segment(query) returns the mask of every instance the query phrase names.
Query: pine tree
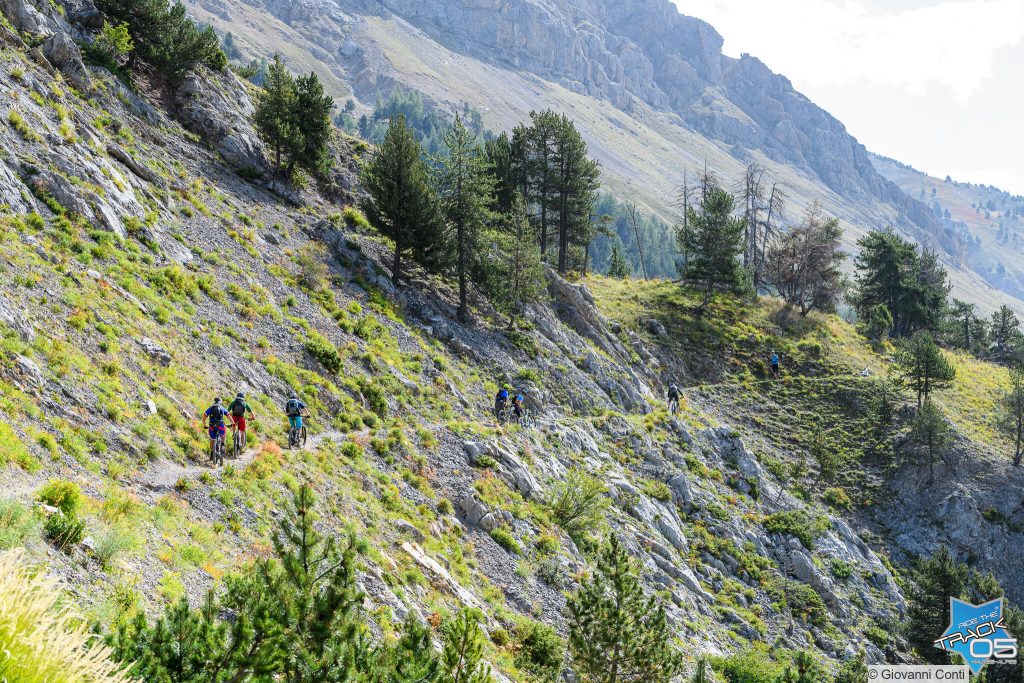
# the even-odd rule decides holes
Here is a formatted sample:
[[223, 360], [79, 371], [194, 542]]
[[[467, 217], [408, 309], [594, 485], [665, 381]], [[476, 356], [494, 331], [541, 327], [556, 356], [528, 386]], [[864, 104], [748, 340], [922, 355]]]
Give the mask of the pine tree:
[[931, 399], [925, 399], [924, 403], [918, 410], [911, 423], [910, 442], [918, 447], [922, 452], [929, 468], [929, 485], [934, 482], [934, 465], [938, 458], [946, 456], [950, 443], [950, 428], [942, 412]]
[[851, 657], [844, 662], [837, 673], [834, 683], [869, 683], [868, 672], [866, 664], [866, 653], [862, 648], [856, 656]]
[[480, 615], [477, 611], [464, 607], [455, 618], [444, 624], [442, 629], [443, 649], [441, 656], [441, 675], [438, 683], [493, 683], [490, 668], [482, 659], [482, 633], [479, 625]]
[[820, 665], [808, 651], [799, 651], [794, 655], [792, 664], [786, 667], [782, 674], [779, 678], [778, 683], [819, 683], [823, 677], [823, 671]]
[[403, 259], [407, 254], [426, 266], [436, 265], [447, 252], [435, 197], [428, 182], [427, 168], [422, 158], [422, 150], [401, 114], [391, 120], [384, 140], [362, 172], [362, 181], [368, 196], [363, 205], [364, 212], [372, 225], [380, 232], [394, 241], [392, 281], [396, 286], [400, 285]]
[[1015, 313], [1007, 305], [1002, 305], [993, 315], [989, 326], [990, 334], [990, 346], [987, 356], [994, 361], [1009, 364], [1020, 362], [1024, 356], [1024, 336], [1020, 328], [1020, 322]]
[[334, 106], [333, 98], [326, 94], [322, 83], [316, 74], [312, 72], [294, 80], [295, 97], [293, 115], [294, 126], [302, 136], [302, 147], [292, 162], [321, 177], [330, 170], [332, 162], [330, 156], [329, 143], [333, 129], [330, 114]]
[[137, 50], [131, 54], [130, 66], [134, 68], [136, 56], [146, 60], [173, 83], [180, 83], [186, 74], [198, 65], [203, 64], [215, 70], [222, 70], [226, 65], [227, 57], [220, 48], [220, 41], [211, 27], [200, 29], [189, 17], [183, 4], [176, 2], [172, 5], [166, 0], [97, 0], [97, 8], [116, 23], [125, 23]]
[[444, 215], [454, 234], [454, 243], [456, 251], [456, 270], [459, 286], [459, 299], [458, 318], [463, 321], [469, 318], [468, 295], [468, 281], [474, 267], [472, 262], [478, 253], [480, 235], [491, 217], [490, 205], [495, 201], [493, 195], [495, 183], [476, 137], [464, 124], [460, 116], [456, 115], [453, 125], [444, 138], [448, 151], [448, 156], [440, 160], [436, 176], [436, 189]]
[[526, 215], [525, 205], [520, 195], [516, 195], [512, 211], [504, 216], [502, 229], [487, 231], [481, 242], [489, 246], [482, 249], [477, 265], [476, 279], [497, 310], [509, 317], [509, 329], [514, 328], [518, 312], [526, 305], [542, 300], [546, 292], [546, 276], [535, 234]]
[[288, 167], [289, 160], [302, 152], [306, 144], [304, 136], [300, 128], [296, 125], [293, 114], [296, 109], [297, 97], [294, 79], [281, 60], [280, 55], [275, 55], [272, 63], [268, 65], [266, 80], [257, 100], [254, 116], [254, 123], [258, 133], [273, 154], [275, 168], [282, 170]]
[[553, 224], [558, 211], [556, 185], [558, 172], [556, 144], [561, 122], [559, 116], [551, 110], [541, 112], [530, 112], [531, 125], [526, 131], [525, 137], [526, 155], [525, 165], [528, 181], [528, 203], [536, 207], [536, 217], [539, 233], [541, 257], [545, 259], [555, 229]]
[[702, 308], [706, 308], [714, 291], [721, 287], [738, 288], [743, 281], [743, 274], [738, 259], [743, 249], [743, 239], [746, 225], [743, 219], [731, 216], [735, 201], [730, 194], [717, 187], [710, 187], [699, 213], [693, 206], [689, 210], [688, 228], [682, 250], [689, 255], [683, 277], [700, 285], [704, 295]]
[[979, 356], [983, 354], [987, 345], [987, 331], [985, 322], [976, 315], [976, 305], [953, 298], [951, 306], [947, 309], [947, 318], [944, 337], [952, 347], [962, 349]]
[[912, 575], [913, 584], [909, 594], [906, 631], [909, 642], [916, 648], [918, 655], [928, 662], [934, 664], [948, 664], [948, 654], [932, 645], [934, 640], [949, 627], [949, 603], [951, 597], [966, 599], [967, 567], [956, 562], [945, 546], [940, 546], [939, 550], [930, 558], [922, 562]]
[[1010, 374], [1010, 387], [1003, 395], [999, 404], [998, 426], [1014, 443], [1014, 456], [1013, 461], [1015, 466], [1020, 466], [1024, 457], [1024, 368], [1018, 367], [1012, 370]]
[[508, 133], [503, 132], [496, 137], [485, 142], [485, 155], [495, 180], [494, 201], [491, 208], [495, 213], [507, 213], [511, 211], [514, 199], [520, 188], [516, 178], [518, 171], [513, 155], [512, 143]]
[[701, 657], [698, 661], [696, 667], [691, 683], [716, 683], [711, 670], [710, 662], [705, 657]]
[[902, 343], [897, 359], [905, 379], [917, 396], [917, 404], [919, 408], [933, 390], [940, 389], [950, 385], [956, 374], [955, 368], [946, 358], [929, 333], [921, 331]]
[[568, 272], [571, 247], [589, 244], [588, 231], [590, 218], [599, 185], [600, 170], [596, 161], [589, 159], [587, 146], [571, 119], [563, 115], [557, 119], [554, 146], [555, 173], [553, 179], [553, 189], [557, 213], [555, 221], [558, 248], [557, 271], [563, 275]]
[[608, 276], [614, 278], [623, 279], [631, 276], [631, 269], [628, 263], [624, 257], [617, 243], [613, 244], [608, 267]]
[[682, 656], [673, 649], [671, 631], [666, 620], [664, 606], [654, 597], [646, 598], [628, 554], [617, 538], [613, 536], [600, 551], [594, 576], [567, 599], [567, 616], [569, 623], [569, 644], [574, 668], [582, 683], [668, 683], [681, 671]]
[[946, 283], [946, 274], [933, 252], [925, 251], [919, 255], [915, 244], [896, 235], [892, 228], [881, 231], [872, 231], [857, 241], [860, 251], [855, 261], [856, 274], [856, 287], [851, 299], [861, 317], [866, 317], [878, 304], [884, 304], [893, 318], [892, 337], [906, 337], [919, 330], [935, 330], [944, 314], [949, 287]]

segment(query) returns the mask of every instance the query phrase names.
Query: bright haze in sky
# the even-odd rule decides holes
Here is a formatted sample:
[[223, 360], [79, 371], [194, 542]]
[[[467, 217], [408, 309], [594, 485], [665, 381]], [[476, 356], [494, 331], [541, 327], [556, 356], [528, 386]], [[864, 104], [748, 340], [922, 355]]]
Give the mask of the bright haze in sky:
[[894, 158], [940, 178], [950, 175], [956, 180], [989, 184], [1020, 195], [1024, 190], [1024, 0], [673, 0], [683, 14], [706, 20], [724, 36], [724, 53], [735, 57], [747, 52], [763, 61], [770, 69], [789, 78], [798, 89], [845, 124], [848, 130], [873, 152]]

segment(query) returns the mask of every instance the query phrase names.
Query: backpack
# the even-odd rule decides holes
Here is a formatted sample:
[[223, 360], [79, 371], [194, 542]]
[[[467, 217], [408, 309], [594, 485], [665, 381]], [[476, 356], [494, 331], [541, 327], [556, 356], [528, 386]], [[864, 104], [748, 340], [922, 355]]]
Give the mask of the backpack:
[[229, 405], [229, 411], [233, 417], [244, 417], [246, 410], [246, 404], [243, 400], [236, 399]]
[[209, 416], [209, 422], [211, 426], [219, 426], [224, 424], [224, 416], [227, 415], [227, 411], [220, 405], [214, 404], [210, 409], [208, 414]]
[[499, 399], [503, 400], [507, 400], [509, 396], [509, 392], [505, 389], [501, 389], [499, 393]]
[[290, 399], [286, 404], [286, 415], [292, 417], [299, 416], [301, 411], [301, 404], [298, 400], [294, 399]]

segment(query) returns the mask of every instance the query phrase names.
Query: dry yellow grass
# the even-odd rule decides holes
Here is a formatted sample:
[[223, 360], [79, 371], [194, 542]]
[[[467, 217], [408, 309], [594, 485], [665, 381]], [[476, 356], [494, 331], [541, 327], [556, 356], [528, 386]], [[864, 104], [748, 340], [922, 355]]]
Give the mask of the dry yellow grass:
[[109, 649], [94, 642], [94, 638], [67, 608], [57, 606], [59, 592], [55, 583], [33, 572], [24, 562], [18, 552], [0, 553], [0, 680], [22, 683], [125, 683], [129, 680], [111, 660]]

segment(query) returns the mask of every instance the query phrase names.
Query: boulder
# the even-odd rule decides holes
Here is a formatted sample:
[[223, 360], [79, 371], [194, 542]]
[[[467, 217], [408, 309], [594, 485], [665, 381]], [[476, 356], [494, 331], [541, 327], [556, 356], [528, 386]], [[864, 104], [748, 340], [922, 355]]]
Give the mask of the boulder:
[[139, 343], [145, 352], [152, 358], [161, 365], [165, 367], [169, 366], [173, 358], [162, 346], [148, 337], [144, 337]]
[[43, 44], [43, 52], [51, 64], [61, 72], [72, 87], [84, 93], [89, 91], [91, 87], [91, 79], [82, 59], [81, 53], [77, 45], [70, 36], [59, 30]]
[[667, 484], [672, 492], [673, 500], [684, 509], [689, 509], [692, 505], [694, 501], [694, 496], [692, 488], [685, 474], [680, 473], [668, 480]]
[[420, 543], [425, 540], [424, 534], [410, 522], [404, 519], [398, 519], [395, 523], [395, 528], [401, 533], [412, 537], [416, 542]]

